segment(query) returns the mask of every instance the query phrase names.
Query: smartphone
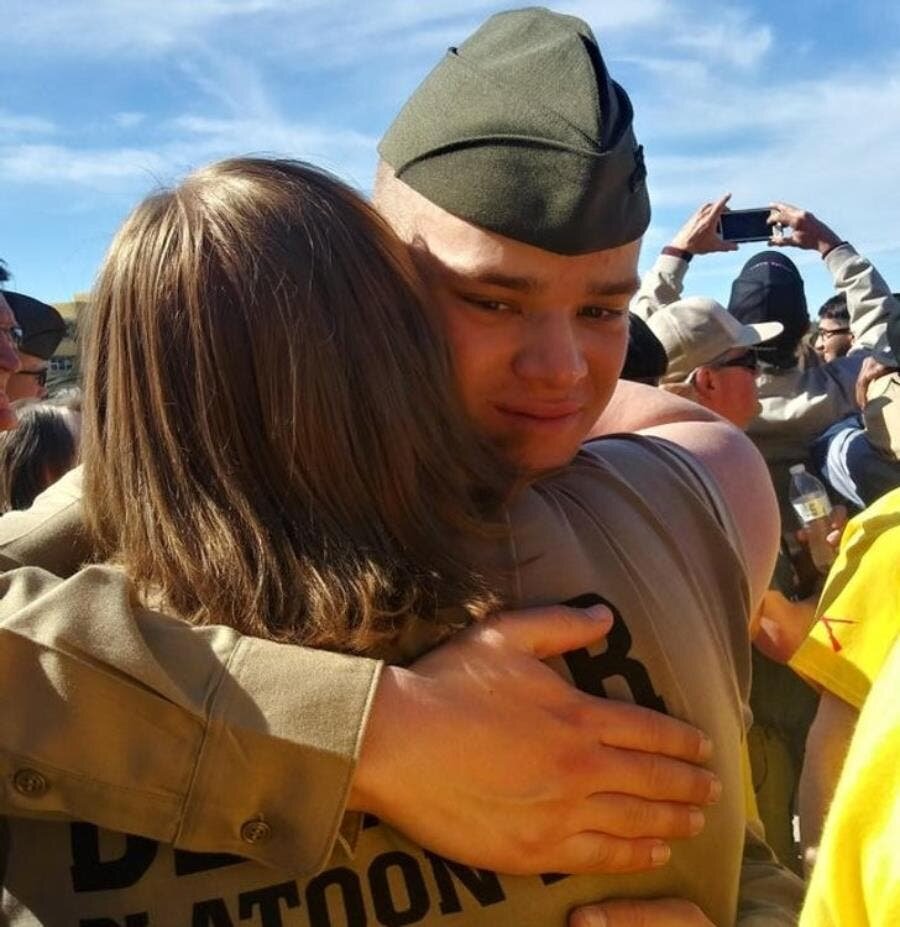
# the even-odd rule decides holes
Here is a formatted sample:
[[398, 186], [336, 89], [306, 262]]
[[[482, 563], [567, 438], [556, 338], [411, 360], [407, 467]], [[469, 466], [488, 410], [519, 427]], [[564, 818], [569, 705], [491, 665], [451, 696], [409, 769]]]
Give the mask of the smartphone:
[[774, 228], [767, 221], [771, 211], [768, 207], [760, 209], [732, 210], [722, 213], [719, 221], [717, 230], [720, 236], [724, 240], [738, 243], [743, 242], [767, 241], [773, 236]]

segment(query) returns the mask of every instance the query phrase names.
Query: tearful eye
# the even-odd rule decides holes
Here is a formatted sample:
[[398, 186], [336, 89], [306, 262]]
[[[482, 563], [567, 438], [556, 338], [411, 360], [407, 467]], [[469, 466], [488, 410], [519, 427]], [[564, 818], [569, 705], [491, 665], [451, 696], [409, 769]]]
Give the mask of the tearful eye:
[[579, 314], [583, 317], [590, 319], [603, 320], [608, 320], [612, 321], [623, 318], [627, 316], [627, 310], [618, 308], [612, 308], [600, 306], [585, 306], [580, 310]]
[[464, 297], [465, 301], [477, 308], [489, 313], [493, 313], [506, 311], [510, 311], [512, 308], [511, 304], [502, 301], [486, 299], [475, 297]]

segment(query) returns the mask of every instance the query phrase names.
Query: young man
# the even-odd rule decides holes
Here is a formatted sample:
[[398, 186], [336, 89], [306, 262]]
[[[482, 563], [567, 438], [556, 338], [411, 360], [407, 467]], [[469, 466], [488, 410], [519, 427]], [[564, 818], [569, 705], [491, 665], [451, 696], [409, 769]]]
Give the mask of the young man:
[[814, 345], [816, 351], [826, 363], [846, 355], [854, 344], [854, 338], [850, 326], [850, 318], [845, 294], [841, 293], [829, 298], [819, 309]]
[[[320, 868], [329, 854], [349, 789], [349, 807], [378, 811], [398, 828], [466, 863], [509, 871], [634, 869], [668, 857], [659, 840], [622, 841], [622, 837], [692, 833], [698, 805], [718, 791], [709, 775], [681, 761], [701, 759], [707, 748], [685, 728], [629, 707], [588, 699], [554, 683], [551, 705], [530, 702], [527, 680], [547, 671], [531, 660], [585, 644], [602, 636], [588, 619], [558, 614], [536, 624], [505, 619], [468, 632], [409, 668], [379, 668], [369, 661], [270, 645], [169, 622], [129, 607], [127, 588], [111, 569], [93, 568], [61, 584], [43, 571], [19, 571], [7, 578], [2, 613], [23, 644], [12, 666], [78, 682], [80, 696], [92, 688], [116, 717], [101, 735], [99, 714], [84, 718], [80, 737], [94, 737], [108, 758], [112, 742], [119, 769], [73, 749], [71, 727], [54, 744], [28, 737], [20, 716], [10, 720], [6, 744], [30, 761], [26, 770], [6, 755], [15, 789], [7, 808], [34, 815], [45, 807], [195, 849], [231, 850], [295, 872]], [[649, 427], [698, 455], [728, 501], [754, 596], [762, 592], [771, 566], [774, 518], [761, 463], [741, 435], [719, 421], [649, 390], [614, 392], [626, 335], [624, 311], [636, 283], [637, 243], [649, 220], [642, 159], [631, 134], [631, 107], [622, 89], [609, 80], [590, 31], [579, 21], [534, 10], [496, 16], [433, 71], [385, 137], [376, 198], [387, 218], [414, 249], [443, 314], [466, 408], [485, 433], [528, 470], [566, 464], [588, 434]], [[58, 542], [79, 522], [74, 492], [70, 504], [4, 529], [10, 557], [41, 563], [40, 532]], [[156, 719], [161, 710], [176, 743], [144, 754], [140, 791], [128, 760], [142, 711], [116, 712], [134, 698]], [[548, 66], [567, 74], [564, 119], [540, 96], [558, 85], [538, 78]], [[457, 749], [474, 725], [497, 746], [491, 757]], [[529, 124], [507, 126], [511, 92], [523, 120]], [[529, 750], [523, 741], [529, 728], [543, 732]], [[236, 760], [242, 776], [224, 775], [220, 767]], [[84, 612], [94, 616], [90, 630], [75, 623]], [[548, 713], [570, 721], [545, 728]], [[39, 661], [36, 642], [54, 653]]]

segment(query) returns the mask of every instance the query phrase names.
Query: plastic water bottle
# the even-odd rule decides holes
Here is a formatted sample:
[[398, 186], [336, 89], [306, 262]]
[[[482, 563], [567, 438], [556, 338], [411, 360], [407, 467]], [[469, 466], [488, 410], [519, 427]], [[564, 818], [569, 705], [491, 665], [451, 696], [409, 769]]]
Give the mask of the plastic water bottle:
[[807, 472], [803, 463], [790, 467], [791, 481], [789, 498], [806, 533], [808, 547], [814, 566], [822, 573], [827, 573], [835, 558], [835, 551], [827, 541], [827, 536], [831, 530], [831, 504], [824, 486], [817, 478]]

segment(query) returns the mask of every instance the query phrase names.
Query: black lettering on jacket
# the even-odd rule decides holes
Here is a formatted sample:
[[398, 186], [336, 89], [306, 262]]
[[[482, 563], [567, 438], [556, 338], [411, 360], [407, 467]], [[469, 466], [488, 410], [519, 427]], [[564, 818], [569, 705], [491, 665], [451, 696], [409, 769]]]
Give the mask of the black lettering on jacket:
[[440, 910], [442, 914], [458, 913], [463, 910], [454, 878], [472, 895], [482, 908], [504, 901], [505, 895], [497, 874], [488, 870], [476, 869], [445, 859], [426, 850], [425, 855], [429, 861], [440, 896]]
[[[430, 906], [429, 897], [422, 873], [415, 858], [406, 853], [394, 851], [379, 855], [373, 860], [368, 873], [373, 903], [378, 923], [387, 927], [404, 927], [425, 918]], [[398, 904], [392, 893], [388, 874], [391, 869], [397, 869], [402, 878], [406, 897], [404, 907]]]
[[124, 851], [119, 857], [108, 860], [101, 860], [98, 826], [86, 823], [77, 822], [70, 825], [72, 857], [73, 863], [71, 867], [73, 890], [77, 892], [89, 892], [120, 889], [132, 886], [145, 874], [156, 856], [158, 845], [154, 840], [130, 835], [115, 835], [125, 841]]
[[565, 602], [568, 606], [583, 608], [597, 604], [605, 604], [611, 609], [614, 618], [613, 625], [606, 638], [606, 649], [601, 653], [594, 655], [584, 648], [566, 653], [564, 658], [577, 688], [589, 694], [602, 697], [608, 697], [603, 681], [613, 677], [623, 678], [629, 687], [634, 703], [666, 714], [665, 702], [655, 691], [649, 675], [643, 664], [628, 655], [632, 645], [632, 637], [620, 613], [612, 603], [597, 594], [587, 593]]

